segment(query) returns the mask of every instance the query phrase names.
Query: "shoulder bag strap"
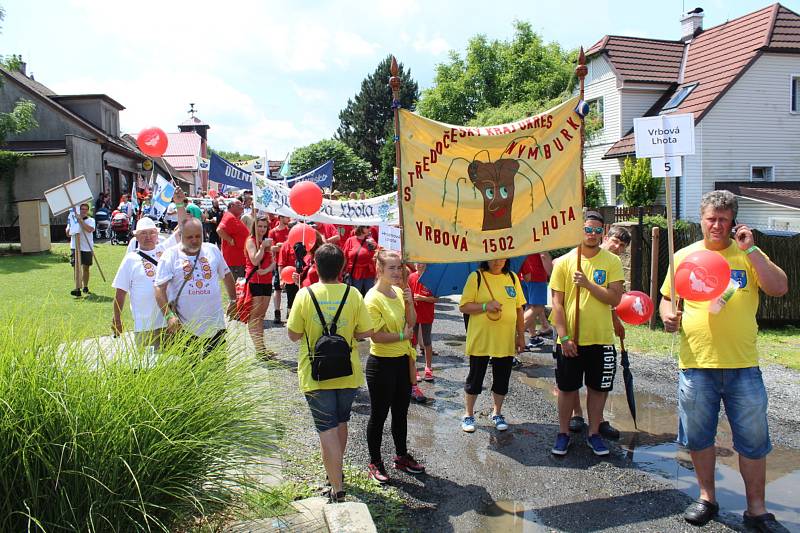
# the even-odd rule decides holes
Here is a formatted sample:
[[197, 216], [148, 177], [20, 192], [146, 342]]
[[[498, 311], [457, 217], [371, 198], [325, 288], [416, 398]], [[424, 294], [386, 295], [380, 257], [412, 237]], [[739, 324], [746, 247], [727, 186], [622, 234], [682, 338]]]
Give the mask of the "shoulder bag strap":
[[188, 278], [184, 278], [184, 280], [177, 293], [173, 301], [176, 314], [181, 318], [177, 308], [178, 306], [178, 301], [181, 294], [187, 283], [192, 279], [194, 270], [199, 260], [202, 250], [200, 250], [195, 260], [191, 270]]
[[353, 264], [350, 270], [349, 276], [351, 281], [352, 281], [353, 275], [357, 260], [358, 260], [358, 256], [366, 241], [366, 237], [363, 242], [362, 241], [354, 256], [353, 263]]
[[490, 286], [486, 280], [485, 280], [483, 271], [479, 270], [479, 274], [485, 283], [488, 291], [492, 300], [496, 300], [496, 299], [493, 294], [493, 292]]
[[149, 255], [145, 253], [140, 250], [137, 250], [138, 255], [139, 255], [144, 259], [156, 266], [158, 265], [158, 261]]
[[332, 321], [330, 328], [331, 334], [336, 334], [337, 322], [339, 318], [344, 306], [350, 289], [350, 285], [346, 285], [346, 288], [336, 313]]
[[306, 287], [310, 296], [315, 308], [321, 323], [323, 331], [323, 335], [328, 335], [329, 333], [328, 327], [326, 323], [322, 312], [318, 302], [313, 292], [310, 287]]

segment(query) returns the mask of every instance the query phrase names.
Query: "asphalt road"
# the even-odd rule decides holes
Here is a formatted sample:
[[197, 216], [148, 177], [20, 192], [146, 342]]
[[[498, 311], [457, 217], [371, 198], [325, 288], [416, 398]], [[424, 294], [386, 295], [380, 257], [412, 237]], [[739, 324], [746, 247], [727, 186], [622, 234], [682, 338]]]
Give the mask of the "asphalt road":
[[[463, 355], [465, 337], [462, 319], [454, 305], [437, 305], [437, 317], [434, 327], [434, 348], [440, 355], [434, 358], [436, 382], [421, 386], [432, 401], [424, 405], [412, 404], [409, 415], [409, 451], [427, 467], [427, 474], [417, 477], [391, 470], [392, 483], [407, 499], [412, 531], [655, 531], [695, 531], [680, 516], [692, 498], [693, 478], [685, 452], [677, 452], [674, 442], [676, 364], [667, 357], [634, 357], [632, 361], [639, 404], [639, 430], [635, 432], [623, 397], [620, 371], [606, 416], [624, 432], [619, 443], [610, 442], [611, 455], [602, 459], [593, 455], [584, 442], [585, 435], [574, 437], [568, 456], [557, 459], [550, 452], [558, 428], [552, 387], [552, 362], [549, 345], [522, 357], [524, 365], [513, 372], [504, 411], [511, 428], [505, 432], [496, 431], [488, 418], [492, 402], [486, 392], [480, 396], [476, 409], [477, 431], [469, 435], [459, 429], [463, 408], [463, 384], [468, 370]], [[772, 366], [764, 371], [771, 397], [770, 420], [775, 445], [781, 465], [767, 480], [800, 481], [800, 418], [793, 402], [800, 392], [800, 373]], [[365, 434], [370, 400], [364, 387], [354, 402], [346, 461], [366, 467], [368, 460]], [[720, 518], [706, 526], [703, 531], [741, 530], [741, 496], [736, 494], [735, 475], [722, 478], [720, 492], [726, 494]], [[768, 485], [768, 499], [774, 496], [782, 516], [798, 521], [786, 524], [794, 531], [800, 531], [800, 500], [792, 489], [771, 491]], [[283, 328], [269, 327], [265, 337], [288, 367], [296, 361], [296, 346], [289, 342]], [[312, 445], [317, 440], [307, 411], [297, 415], [296, 436]], [[732, 471], [736, 459], [728, 444], [724, 426], [720, 428], [720, 467]], [[278, 370], [288, 395], [299, 397], [295, 373]], [[385, 463], [390, 464], [393, 453], [388, 420], [383, 445]], [[364, 361], [368, 352], [368, 343], [358, 344]]]

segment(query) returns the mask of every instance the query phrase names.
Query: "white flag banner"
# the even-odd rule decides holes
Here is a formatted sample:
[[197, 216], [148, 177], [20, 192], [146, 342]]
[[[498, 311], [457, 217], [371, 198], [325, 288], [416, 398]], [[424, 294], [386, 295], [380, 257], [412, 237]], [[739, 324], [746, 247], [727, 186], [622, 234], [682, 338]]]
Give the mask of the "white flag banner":
[[397, 194], [393, 193], [365, 200], [356, 200], [338, 201], [323, 199], [322, 207], [316, 214], [309, 217], [300, 217], [291, 207], [289, 203], [290, 189], [279, 182], [267, 179], [258, 175], [253, 175], [253, 191], [255, 208], [271, 213], [294, 218], [304, 218], [312, 221], [345, 225], [384, 225], [398, 223], [399, 215], [397, 203]]

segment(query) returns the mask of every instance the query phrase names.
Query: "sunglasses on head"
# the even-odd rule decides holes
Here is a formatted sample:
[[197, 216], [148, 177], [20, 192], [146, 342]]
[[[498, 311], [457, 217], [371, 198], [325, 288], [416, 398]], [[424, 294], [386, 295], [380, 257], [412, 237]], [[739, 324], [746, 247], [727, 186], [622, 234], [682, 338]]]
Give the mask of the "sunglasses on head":
[[590, 234], [594, 233], [599, 235], [599, 234], [603, 233], [604, 229], [602, 226], [598, 227], [585, 226], [583, 229], [586, 234]]

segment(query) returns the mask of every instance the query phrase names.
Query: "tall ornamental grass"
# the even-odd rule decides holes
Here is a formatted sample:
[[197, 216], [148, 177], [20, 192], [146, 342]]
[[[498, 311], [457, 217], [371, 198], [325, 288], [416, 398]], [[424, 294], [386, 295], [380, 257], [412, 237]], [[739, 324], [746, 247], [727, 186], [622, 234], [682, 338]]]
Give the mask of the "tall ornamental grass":
[[147, 364], [148, 355], [130, 344], [112, 355], [96, 341], [78, 341], [48, 327], [46, 321], [35, 317], [16, 320], [0, 329], [0, 531], [163, 531], [186, 527], [194, 517], [215, 513], [234, 502], [239, 489], [252, 483], [244, 474], [262, 458], [273, 453], [276, 440], [275, 401], [265, 385], [263, 370], [257, 370], [247, 357], [230, 356], [223, 347], [204, 359], [190, 355], [196, 347], [177, 344], [164, 350], [155, 363]]

